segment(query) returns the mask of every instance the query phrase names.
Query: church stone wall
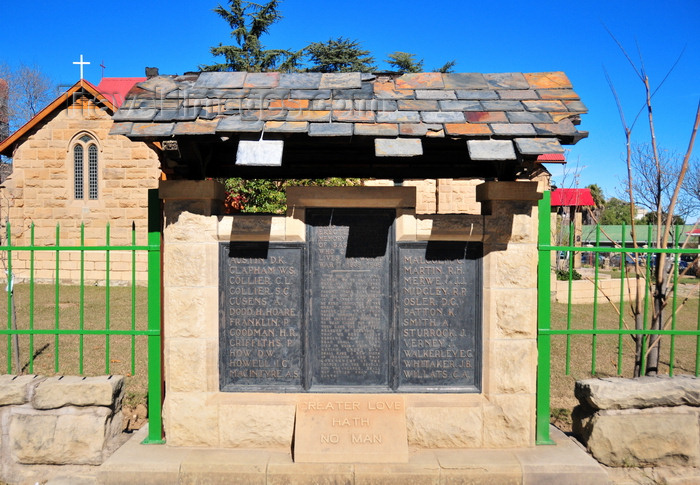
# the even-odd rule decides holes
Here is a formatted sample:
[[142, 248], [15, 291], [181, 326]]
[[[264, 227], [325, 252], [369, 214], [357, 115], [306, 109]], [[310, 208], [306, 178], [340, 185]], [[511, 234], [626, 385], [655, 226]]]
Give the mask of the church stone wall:
[[[12, 245], [28, 245], [30, 241], [30, 224], [35, 224], [35, 245], [48, 246], [56, 244], [56, 224], [60, 224], [60, 245], [80, 245], [80, 225], [85, 224], [85, 245], [105, 245], [107, 222], [111, 227], [110, 242], [114, 245], [130, 245], [132, 222], [136, 227], [138, 245], [146, 244], [147, 232], [147, 190], [157, 187], [160, 174], [159, 163], [156, 153], [144, 143], [131, 141], [123, 136], [109, 136], [112, 120], [109, 113], [101, 109], [85, 98], [80, 98], [65, 108], [48, 117], [20, 144], [13, 157], [13, 174], [7, 179], [2, 204], [2, 219], [8, 214], [12, 229]], [[97, 141], [99, 162], [98, 198], [90, 201], [87, 196], [87, 176], [85, 184], [85, 198], [81, 200], [74, 199], [74, 182], [73, 141], [83, 133], [91, 136]], [[85, 281], [105, 281], [104, 253], [85, 252]], [[131, 281], [131, 253], [113, 252], [111, 256], [112, 281]], [[55, 271], [55, 256], [46, 252], [35, 252], [35, 278], [39, 280], [53, 280]], [[61, 280], [79, 281], [80, 252], [61, 253]], [[17, 280], [29, 279], [29, 253], [16, 251], [13, 255], [13, 272]], [[138, 258], [137, 273], [139, 281], [145, 281], [146, 257]], [[84, 167], [87, 172], [87, 153], [84, 154]]]

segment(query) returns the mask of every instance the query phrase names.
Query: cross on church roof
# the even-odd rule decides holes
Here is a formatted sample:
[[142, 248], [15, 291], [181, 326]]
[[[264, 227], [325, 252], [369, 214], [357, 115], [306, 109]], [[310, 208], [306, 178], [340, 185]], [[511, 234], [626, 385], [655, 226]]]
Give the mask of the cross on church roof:
[[84, 65], [89, 65], [90, 63], [83, 60], [83, 56], [81, 53], [80, 57], [80, 61], [74, 61], [73, 64], [77, 64], [80, 65], [80, 80], [84, 79]]

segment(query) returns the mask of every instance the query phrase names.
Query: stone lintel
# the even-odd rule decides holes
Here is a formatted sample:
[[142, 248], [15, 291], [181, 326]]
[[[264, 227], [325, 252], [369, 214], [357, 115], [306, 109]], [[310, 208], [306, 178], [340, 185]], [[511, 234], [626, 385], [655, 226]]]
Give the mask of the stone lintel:
[[481, 184], [476, 187], [476, 199], [478, 202], [499, 201], [536, 201], [542, 198], [542, 194], [537, 191], [538, 182], [511, 181], [506, 182], [486, 182]]
[[416, 208], [416, 187], [289, 187], [287, 190], [288, 214], [296, 208], [305, 207], [371, 208]]
[[423, 155], [423, 149], [420, 139], [413, 139], [397, 138], [393, 139], [377, 138], [375, 141], [375, 155], [378, 157], [411, 157]]
[[166, 200], [214, 200], [223, 201], [226, 197], [224, 186], [219, 182], [212, 180], [165, 180], [159, 182], [159, 198]]

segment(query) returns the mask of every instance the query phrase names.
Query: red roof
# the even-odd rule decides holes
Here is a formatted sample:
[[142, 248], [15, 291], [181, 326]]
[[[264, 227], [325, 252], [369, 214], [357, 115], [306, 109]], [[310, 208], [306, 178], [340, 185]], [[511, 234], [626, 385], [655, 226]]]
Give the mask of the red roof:
[[126, 95], [135, 84], [141, 82], [146, 81], [147, 77], [131, 77], [127, 78], [121, 77], [114, 77], [110, 78], [102, 78], [102, 79], [96, 89], [105, 97], [110, 100], [115, 107], [119, 108], [125, 99]]
[[551, 192], [551, 206], [595, 206], [595, 203], [591, 194], [590, 189], [557, 189]]
[[539, 162], [557, 162], [564, 163], [566, 162], [564, 154], [552, 153], [548, 153], [546, 154], [542, 154], [538, 155], [537, 160]]

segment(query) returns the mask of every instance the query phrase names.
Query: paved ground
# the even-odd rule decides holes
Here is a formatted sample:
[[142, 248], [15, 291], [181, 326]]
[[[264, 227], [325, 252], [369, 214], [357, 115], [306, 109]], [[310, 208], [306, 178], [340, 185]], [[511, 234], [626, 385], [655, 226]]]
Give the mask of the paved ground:
[[165, 445], [141, 445], [147, 430], [139, 431], [101, 466], [85, 471], [58, 474], [48, 481], [48, 485], [127, 484], [131, 485], [164, 484], [303, 484], [309, 483], [376, 484], [508, 483], [519, 484], [605, 484], [610, 482], [604, 468], [596, 462], [575, 442], [553, 427], [552, 436], [558, 445], [506, 450], [439, 450], [412, 452], [407, 464], [331, 464], [293, 463], [291, 454], [273, 451], [176, 448]]
[[290, 453], [259, 450], [176, 448], [165, 445], [141, 445], [148, 432], [145, 428], [136, 433], [100, 467], [26, 467], [23, 479], [18, 479], [17, 484], [78, 485], [104, 484], [108, 485], [191, 484], [349, 484], [395, 484], [408, 485], [433, 484], [537, 484], [568, 485], [587, 484], [646, 485], [657, 484], [680, 485], [700, 484], [700, 470], [691, 468], [643, 469], [612, 469], [603, 467], [590, 457], [580, 445], [555, 428], [550, 432], [557, 445], [505, 450], [443, 450], [412, 452], [407, 464], [312, 464], [294, 463]]

